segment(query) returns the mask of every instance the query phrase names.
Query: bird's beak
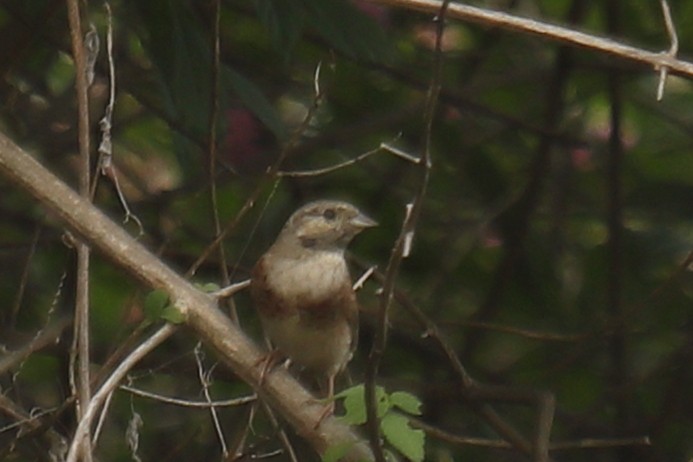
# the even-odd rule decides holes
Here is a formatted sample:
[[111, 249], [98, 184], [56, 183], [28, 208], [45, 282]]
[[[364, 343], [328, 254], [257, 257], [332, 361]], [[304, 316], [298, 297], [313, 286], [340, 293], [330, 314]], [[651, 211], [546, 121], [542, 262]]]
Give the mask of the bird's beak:
[[350, 220], [350, 224], [355, 227], [361, 229], [369, 228], [370, 227], [374, 227], [378, 225], [378, 223], [369, 217], [362, 213], [360, 213]]

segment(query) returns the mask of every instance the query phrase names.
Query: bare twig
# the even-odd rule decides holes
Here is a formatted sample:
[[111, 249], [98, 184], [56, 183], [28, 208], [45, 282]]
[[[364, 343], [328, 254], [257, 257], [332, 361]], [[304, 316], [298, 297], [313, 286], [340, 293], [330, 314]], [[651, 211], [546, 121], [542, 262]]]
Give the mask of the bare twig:
[[29, 278], [29, 272], [37, 246], [41, 231], [41, 226], [37, 225], [35, 229], [23, 267], [14, 302], [11, 308], [8, 323], [9, 328], [14, 328], [18, 314], [22, 304], [27, 283]]
[[[127, 223], [131, 218], [138, 227], [138, 236], [144, 235], [144, 229], [142, 223], [136, 215], [132, 213], [122, 189], [118, 178], [118, 174], [113, 161], [113, 145], [112, 138], [113, 116], [115, 106], [116, 92], [116, 80], [115, 63], [113, 53], [113, 25], [112, 12], [109, 2], [103, 3], [107, 13], [107, 50], [109, 78], [109, 98], [103, 116], [99, 122], [101, 133], [101, 140], [97, 150], [99, 155], [97, 163], [99, 172], [111, 180], [125, 215], [123, 223]], [[96, 189], [98, 183], [99, 175], [95, 175], [92, 182], [90, 194], [93, 200]]]
[[356, 291], [360, 290], [368, 279], [369, 279], [376, 269], [378, 267], [374, 266], [370, 266], [354, 283], [352, 286], [353, 290]]
[[[212, 50], [211, 57], [211, 82], [208, 136], [208, 179], [210, 186], [210, 204], [215, 238], [222, 235], [222, 228], [219, 209], [217, 186], [217, 134], [220, 109], [219, 104], [220, 96], [220, 16], [221, 0], [213, 0], [212, 5], [212, 29], [211, 46]], [[226, 252], [223, 245], [217, 246], [219, 268], [222, 284], [227, 287], [232, 283], [226, 260]], [[232, 299], [228, 299], [223, 302], [229, 307], [228, 311], [234, 322], [238, 323], [239, 321], [235, 305]], [[226, 454], [226, 446], [223, 450]], [[222, 445], [226, 444], [222, 440]]]
[[402, 150], [395, 147], [390, 143], [382, 142], [377, 148], [361, 154], [352, 159], [342, 162], [332, 166], [319, 169], [300, 171], [281, 171], [276, 174], [280, 177], [286, 177], [297, 178], [318, 176], [333, 172], [360, 162], [373, 155], [383, 151], [390, 153], [409, 162], [416, 164], [419, 163], [420, 159], [407, 153]]
[[232, 284], [217, 291], [211, 293], [212, 296], [219, 299], [227, 298], [240, 291], [246, 288], [250, 285], [250, 280], [246, 280], [238, 283]]
[[643, 446], [651, 446], [650, 437], [644, 436], [643, 437], [623, 438], [601, 439], [584, 439], [572, 441], [557, 442], [551, 443], [551, 451], [559, 451], [581, 449], [615, 448], [620, 447]]
[[[462, 436], [453, 434], [415, 418], [410, 417], [410, 421], [413, 427], [424, 430], [431, 437], [453, 444], [463, 446], [473, 446], [497, 449], [505, 449], [510, 450], [514, 447], [505, 440], [494, 440], [483, 438]], [[648, 437], [634, 437], [628, 438], [584, 439], [572, 441], [553, 442], [549, 446], [550, 451], [562, 451], [580, 449], [598, 449], [631, 446], [648, 446], [652, 444]]]
[[282, 171], [278, 172], [278, 176], [281, 177], [298, 178], [318, 176], [330, 173], [357, 163], [364, 160], [369, 157], [382, 151], [384, 143], [382, 143], [379, 147], [361, 154], [356, 157], [329, 167], [318, 169], [299, 171]]
[[113, 390], [106, 397], [104, 403], [101, 407], [99, 411], [99, 415], [96, 426], [95, 426], [91, 440], [92, 447], [96, 447], [98, 443], [99, 438], [105, 422], [108, 415], [108, 411], [113, 397]]
[[128, 372], [142, 359], [155, 348], [176, 332], [177, 327], [170, 324], [166, 324], [150, 337], [139, 345], [128, 357], [123, 360], [99, 389], [85, 408], [72, 441], [66, 462], [76, 462], [78, 455], [78, 449], [84, 440], [88, 440], [89, 430], [96, 414], [108, 396], [117, 388], [119, 383], [125, 378]]
[[261, 405], [272, 426], [277, 433], [285, 452], [288, 457], [290, 462], [298, 462], [299, 460], [291, 442], [286, 432], [282, 427], [273, 410], [266, 402], [260, 402]]
[[[0, 427], [0, 434], [17, 429], [14, 442], [30, 434], [35, 433], [45, 442], [46, 452], [56, 456], [57, 459], [63, 460], [67, 450], [67, 444], [64, 437], [53, 428], [49, 427], [44, 428], [41, 422], [42, 417], [54, 411], [53, 409], [43, 410], [35, 410], [30, 413], [24, 409], [5, 395], [0, 393], [0, 414], [7, 416], [15, 421]], [[13, 444], [9, 444], [0, 450], [0, 460], [6, 460], [8, 454], [13, 446]]]
[[443, 0], [434, 18], [436, 25], [436, 40], [431, 81], [427, 95], [424, 116], [424, 142], [421, 159], [417, 164], [420, 168], [420, 178], [417, 190], [411, 203], [407, 205], [407, 212], [398, 237], [392, 249], [385, 273], [382, 293], [380, 297], [375, 335], [369, 356], [365, 377], [365, 399], [367, 415], [366, 425], [370, 444], [377, 462], [386, 462], [380, 439], [380, 427], [377, 409], [376, 383], [380, 362], [384, 354], [387, 342], [387, 337], [389, 310], [395, 289], [395, 283], [401, 263], [410, 253], [411, 245], [426, 194], [432, 161], [431, 152], [432, 128], [442, 81], [442, 41], [444, 26], [449, 0]]
[[469, 321], [463, 320], [454, 324], [479, 329], [484, 329], [492, 331], [510, 334], [529, 339], [547, 342], [576, 342], [591, 336], [591, 332], [579, 334], [563, 334], [551, 332], [542, 332], [505, 325], [476, 321]]
[[[655, 70], [667, 66], [671, 72], [693, 78], [693, 63], [676, 59], [668, 54], [655, 51], [650, 51], [628, 45], [606, 38], [569, 28], [488, 9], [480, 8], [456, 2], [450, 5], [448, 13], [449, 18], [462, 20], [476, 23], [490, 27], [496, 27], [507, 30], [535, 35], [567, 45], [582, 47], [598, 52], [648, 65]], [[439, 10], [442, 2], [437, 0], [368, 0], [373, 3], [420, 11], [432, 14]]]
[[67, 317], [63, 317], [54, 321], [50, 325], [41, 328], [27, 344], [13, 351], [3, 353], [0, 357], [0, 374], [4, 374], [20, 364], [33, 353], [42, 349], [53, 343], [57, 342], [65, 328], [71, 324], [71, 319]]
[[164, 403], [183, 407], [198, 408], [223, 407], [234, 407], [255, 402], [257, 399], [257, 395], [253, 394], [243, 397], [224, 400], [212, 401], [194, 401], [168, 397], [158, 394], [138, 389], [128, 385], [120, 385], [119, 389], [126, 391], [134, 395]]
[[[87, 201], [90, 197], [90, 124], [89, 120], [87, 60], [78, 0], [67, 0], [68, 19], [75, 67], [75, 75], [78, 112], [79, 168], [79, 192]], [[77, 271], [74, 330], [75, 329], [73, 357], [76, 354], [77, 378], [76, 383], [78, 399], [76, 408], [78, 420], [84, 416], [84, 409], [91, 396], [89, 370], [90, 363], [89, 314], [89, 273], [90, 251], [89, 246], [80, 240], [76, 243], [77, 259]], [[85, 461], [91, 461], [91, 451], [88, 440], [81, 441], [82, 453]]]
[[[662, 9], [666, 29], [671, 43], [668, 51], [664, 53], [667, 56], [675, 59], [678, 52], [679, 42], [676, 30], [667, 0], [660, 0], [660, 4]], [[664, 89], [669, 69], [667, 65], [658, 66], [659, 72], [659, 81], [657, 89], [657, 101], [662, 101]]]
[[[202, 349], [202, 345], [199, 341], [194, 349], [195, 361], [197, 366], [198, 376], [205, 399], [208, 403], [213, 403], [209, 389], [211, 382], [211, 377], [214, 367], [206, 370], [203, 364], [204, 356]], [[224, 433], [219, 420], [217, 410], [215, 406], [210, 406], [209, 409], [217, 436], [222, 450], [222, 454], [225, 459], [228, 455], [228, 450], [225, 439]]]
[[415, 418], [410, 417], [410, 421], [413, 427], [425, 431], [427, 435], [437, 439], [451, 444], [463, 446], [473, 446], [497, 449], [514, 449], [514, 446], [505, 440], [494, 440], [485, 438], [471, 437], [453, 434]]

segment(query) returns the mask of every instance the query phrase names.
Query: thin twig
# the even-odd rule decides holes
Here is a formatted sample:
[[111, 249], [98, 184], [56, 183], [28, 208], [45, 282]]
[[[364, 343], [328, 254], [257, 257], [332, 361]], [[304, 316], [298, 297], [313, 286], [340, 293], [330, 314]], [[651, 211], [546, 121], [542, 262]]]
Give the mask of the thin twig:
[[[84, 199], [90, 200], [90, 132], [88, 90], [87, 60], [81, 21], [81, 15], [78, 0], [67, 0], [67, 7], [69, 27], [75, 68], [75, 86], [77, 98], [78, 116], [79, 166], [79, 193]], [[91, 397], [89, 370], [90, 365], [89, 296], [89, 277], [90, 247], [84, 242], [79, 240], [76, 244], [77, 258], [77, 271], [75, 308], [74, 339], [72, 356], [76, 356], [76, 383], [78, 399], [76, 408], [78, 420], [83, 418], [86, 404]], [[83, 459], [87, 462], [92, 460], [88, 438], [80, 442]]]
[[91, 424], [96, 414], [108, 396], [126, 376], [128, 372], [142, 359], [155, 348], [177, 331], [177, 327], [171, 324], [167, 324], [162, 327], [150, 337], [139, 345], [136, 349], [125, 358], [94, 395], [91, 400], [85, 408], [72, 440], [66, 461], [69, 462], [77, 462], [78, 452], [79, 447], [85, 439], [88, 439], [88, 435]]
[[29, 272], [38, 243], [41, 231], [42, 225], [37, 225], [32, 238], [22, 270], [15, 298], [11, 308], [7, 327], [11, 329], [15, 327], [17, 316], [20, 310], [24, 297], [25, 290], [29, 279]]
[[559, 451], [581, 449], [614, 448], [619, 447], [644, 446], [649, 446], [652, 444], [649, 437], [645, 436], [640, 437], [604, 439], [584, 439], [572, 441], [557, 442], [551, 443], [551, 451]]
[[352, 287], [354, 291], [357, 291], [361, 289], [365, 283], [371, 276], [377, 268], [377, 266], [371, 266], [353, 283]]
[[[213, 367], [206, 371], [203, 364], [204, 356], [202, 349], [202, 345], [199, 341], [194, 349], [195, 361], [197, 366], [198, 376], [205, 399], [209, 404], [213, 402], [209, 389], [211, 382], [210, 378], [213, 371]], [[209, 409], [217, 436], [221, 447], [223, 457], [226, 458], [228, 454], [228, 450], [225, 439], [224, 434], [218, 415], [216, 407], [210, 405]]]
[[223, 407], [234, 407], [255, 402], [257, 399], [257, 395], [253, 394], [243, 397], [224, 400], [212, 401], [195, 401], [173, 398], [150, 392], [132, 387], [128, 385], [120, 385], [118, 388], [134, 395], [164, 403], [183, 407], [198, 408]]
[[[141, 221], [131, 210], [119, 182], [118, 173], [113, 160], [113, 143], [112, 138], [113, 116], [115, 107], [116, 91], [116, 81], [115, 62], [113, 52], [113, 24], [112, 11], [109, 3], [105, 1], [104, 6], [107, 13], [107, 53], [109, 76], [109, 98], [103, 115], [99, 122], [101, 133], [101, 140], [97, 150], [99, 155], [97, 162], [99, 172], [111, 180], [125, 215], [123, 222], [127, 223], [131, 218], [138, 227], [138, 236], [142, 236], [145, 232]], [[95, 175], [91, 185], [90, 193], [93, 200], [100, 175]]]
[[[222, 227], [220, 218], [217, 185], [217, 134], [220, 109], [219, 103], [220, 99], [220, 16], [221, 0], [213, 0], [212, 27], [211, 80], [209, 123], [208, 136], [208, 171], [210, 187], [210, 205], [215, 238], [222, 234]], [[232, 283], [226, 260], [226, 252], [223, 244], [217, 246], [219, 268], [222, 284], [227, 287]], [[228, 299], [226, 302], [230, 316], [237, 324], [239, 320], [233, 299]]]
[[282, 427], [273, 410], [265, 401], [260, 403], [264, 409], [265, 413], [276, 432], [288, 457], [290, 462], [298, 462], [299, 460], [291, 442], [286, 432]]
[[398, 157], [415, 164], [419, 163], [420, 159], [405, 152], [393, 146], [389, 143], [382, 142], [377, 148], [361, 154], [356, 157], [329, 167], [319, 169], [299, 171], [281, 171], [276, 174], [280, 177], [298, 178], [318, 176], [330, 173], [355, 164], [364, 160], [369, 157], [382, 151], [388, 152]]
[[63, 332], [71, 323], [70, 317], [63, 317], [53, 322], [49, 325], [41, 328], [26, 345], [12, 351], [4, 352], [0, 357], [0, 375], [4, 374], [17, 367], [27, 358], [32, 354], [58, 341]]
[[330, 173], [357, 163], [364, 160], [369, 157], [380, 152], [384, 148], [382, 143], [378, 148], [365, 152], [356, 157], [329, 167], [318, 169], [299, 171], [282, 171], [278, 172], [278, 177], [299, 178], [319, 176]]
[[[446, 431], [415, 418], [410, 417], [409, 419], [413, 427], [421, 429], [428, 435], [439, 440], [456, 445], [463, 446], [473, 446], [497, 449], [504, 449], [511, 450], [515, 448], [505, 440], [493, 440], [484, 438], [461, 436]], [[630, 446], [650, 446], [652, 441], [647, 437], [634, 437], [630, 438], [626, 438], [584, 439], [571, 441], [553, 442], [549, 446], [550, 451], [561, 451], [581, 449], [599, 449]]]
[[[665, 54], [665, 55], [675, 59], [678, 52], [679, 42], [676, 30], [667, 0], [660, 0], [660, 4], [662, 9], [666, 28], [670, 41], [670, 48]], [[665, 65], [659, 66], [659, 81], [657, 89], [657, 101], [661, 101], [663, 97], [664, 88], [668, 73], [669, 67]]]
[[38, 438], [31, 443], [35, 447], [37, 439], [43, 440], [47, 453], [59, 455], [62, 458], [65, 453], [65, 438], [51, 426], [45, 426], [41, 420], [47, 415], [51, 414], [55, 409], [34, 410], [30, 413], [13, 401], [8, 398], [5, 394], [0, 394], [0, 413], [13, 419], [13, 422], [0, 427], [0, 434], [1, 434], [17, 429], [16, 433], [12, 440], [12, 444], [6, 444], [0, 451], [0, 460], [7, 460], [13, 448], [21, 439], [26, 438], [29, 434]]
[[108, 410], [112, 401], [113, 395], [113, 391], [107, 395], [107, 396], [102, 407], [101, 408], [99, 413], [99, 417], [93, 433], [93, 437], [91, 438], [91, 442], [92, 448], [96, 446], [107, 417], [108, 415]]
[[513, 446], [505, 440], [494, 440], [483, 438], [462, 436], [451, 433], [429, 424], [417, 418], [408, 417], [412, 427], [423, 430], [428, 435], [441, 441], [456, 445], [465, 446], [474, 446], [498, 449], [513, 449]]
[[211, 293], [212, 296], [219, 299], [227, 298], [240, 291], [250, 286], [250, 280], [246, 280], [241, 282], [233, 284], [223, 288]]
[[446, 0], [441, 3], [434, 20], [436, 24], [436, 41], [431, 81], [427, 95], [424, 116], [424, 142], [421, 159], [418, 163], [420, 170], [420, 178], [417, 190], [411, 203], [407, 205], [407, 213], [401, 227], [400, 233], [392, 249], [386, 270], [382, 293], [380, 297], [375, 335], [368, 361], [365, 378], [365, 397], [367, 416], [366, 426], [371, 447], [377, 462], [385, 462], [385, 457], [380, 438], [380, 426], [377, 410], [376, 384], [379, 366], [387, 344], [387, 337], [389, 310], [395, 289], [395, 282], [402, 262], [409, 254], [412, 241], [426, 194], [432, 162], [431, 153], [432, 128], [442, 81], [442, 65], [443, 61], [442, 46], [445, 18], [450, 0]]
[[533, 330], [525, 329], [512, 326], [497, 324], [487, 322], [463, 320], [454, 324], [478, 329], [482, 329], [514, 335], [524, 338], [547, 342], [563, 342], [572, 343], [590, 337], [593, 333], [573, 334], [562, 334], [550, 332], [540, 332]]

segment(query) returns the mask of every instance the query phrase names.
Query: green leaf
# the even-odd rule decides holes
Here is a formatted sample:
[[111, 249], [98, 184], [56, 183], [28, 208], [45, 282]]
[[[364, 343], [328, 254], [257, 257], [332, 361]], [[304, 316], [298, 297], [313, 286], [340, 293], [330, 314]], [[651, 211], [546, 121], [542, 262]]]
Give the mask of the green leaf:
[[172, 305], [169, 305], [164, 308], [160, 317], [173, 324], [180, 324], [184, 322], [185, 318], [180, 310], [176, 307]]
[[381, 27], [368, 17], [356, 9], [351, 3], [344, 0], [303, 0], [307, 15], [306, 22], [316, 28], [319, 34], [325, 38], [331, 46], [354, 58], [366, 59], [375, 62], [381, 62], [388, 61], [391, 53], [387, 39]]
[[422, 430], [410, 428], [408, 419], [404, 416], [396, 413], [388, 413], [381, 421], [381, 429], [387, 441], [407, 458], [415, 462], [420, 462], [424, 460], [424, 453], [425, 435]]
[[352, 395], [359, 394], [363, 395], [364, 385], [362, 384], [358, 384], [356, 385], [351, 387], [343, 390], [340, 392], [335, 394], [334, 397], [337, 399], [341, 398], [345, 398]]
[[299, 38], [303, 28], [305, 15], [304, 9], [300, 3], [294, 0], [256, 0], [255, 3], [259, 19], [268, 30], [270, 34], [274, 46], [283, 54], [285, 58], [289, 56]]
[[345, 415], [341, 417], [346, 423], [353, 425], [359, 425], [365, 423], [367, 419], [366, 414], [366, 410], [364, 398], [364, 386], [362, 383], [341, 392], [334, 397], [339, 398], [344, 398], [344, 403]]
[[[341, 392], [334, 397], [337, 398], [344, 398], [345, 415], [341, 416], [342, 420], [351, 425], [359, 425], [364, 424], [367, 420], [367, 415], [365, 401], [365, 388], [362, 383]], [[383, 387], [377, 386], [376, 387], [377, 413], [378, 417], [382, 417], [391, 407], [389, 398]]]
[[200, 21], [188, 2], [174, 2], [167, 0], [149, 0], [145, 2], [133, 2], [140, 14], [146, 29], [146, 38], [142, 43], [158, 69], [168, 103], [166, 111], [196, 133], [204, 133], [208, 123], [210, 86], [208, 75], [211, 63], [209, 46], [205, 34], [205, 27]]
[[[186, 2], [173, 2], [166, 0], [149, 0], [145, 2], [136, 2], [136, 6], [146, 24], [147, 38], [143, 43], [145, 47], [159, 71], [167, 111], [170, 116], [178, 120], [193, 133], [201, 136], [207, 134], [209, 119], [209, 108], [211, 56], [205, 26]], [[251, 111], [281, 140], [284, 136], [284, 127], [278, 114], [261, 89], [254, 83], [228, 67], [222, 66], [220, 73], [222, 95], [221, 100], [222, 110], [234, 99], [238, 99]], [[182, 163], [188, 153], [196, 148], [194, 144], [186, 145], [184, 138], [174, 144]]]
[[385, 391], [383, 387], [376, 387], [377, 414], [378, 418], [382, 418], [392, 407], [390, 402], [389, 395]]
[[144, 302], [144, 311], [146, 318], [152, 321], [160, 319], [164, 310], [169, 304], [169, 297], [167, 293], [159, 288], [148, 293]]
[[399, 391], [397, 392], [393, 392], [390, 396], [390, 402], [392, 406], [396, 407], [405, 412], [409, 414], [416, 415], [421, 415], [421, 411], [420, 409], [422, 404], [420, 400], [414, 395], [410, 393], [406, 392]]

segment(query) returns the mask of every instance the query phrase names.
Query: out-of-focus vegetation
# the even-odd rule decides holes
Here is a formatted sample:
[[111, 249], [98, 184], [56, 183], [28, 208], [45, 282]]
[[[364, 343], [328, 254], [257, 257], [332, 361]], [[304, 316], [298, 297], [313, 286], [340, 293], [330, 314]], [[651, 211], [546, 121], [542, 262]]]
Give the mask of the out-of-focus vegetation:
[[[684, 261], [693, 248], [693, 82], [670, 75], [661, 103], [655, 100], [658, 74], [651, 69], [582, 49], [568, 49], [533, 37], [448, 20], [445, 31], [442, 90], [433, 128], [431, 180], [410, 257], [403, 262], [397, 284], [402, 299], [423, 311], [449, 340], [469, 372], [480, 382], [554, 392], [557, 404], [552, 441], [650, 437], [652, 445], [554, 451], [553, 460], [684, 461], [693, 455], [693, 278]], [[425, 133], [422, 114], [433, 65], [434, 26], [431, 16], [363, 1], [319, 0], [223, 1], [220, 18], [221, 64], [215, 86], [212, 45], [215, 16], [212, 1], [112, 1], [117, 96], [113, 121], [113, 156], [121, 189], [144, 231], [142, 242], [183, 273], [214, 238], [209, 156], [210, 120], [216, 115], [216, 193], [221, 226], [229, 223], [257, 187], [262, 189], [254, 207], [223, 242], [231, 281], [241, 280], [296, 206], [316, 198], [342, 198], [359, 205], [381, 224], [358, 238], [352, 248], [355, 276], [372, 263], [383, 269], [419, 180], [418, 167], [385, 149], [353, 165], [323, 174], [264, 181], [264, 172], [286, 151], [282, 172], [315, 170], [349, 160], [386, 143], [419, 157]], [[1, 0], [0, 13], [0, 129], [66, 181], [77, 185], [77, 111], [65, 3], [53, 0]], [[74, 255], [53, 215], [12, 185], [0, 178], [0, 342], [9, 352], [20, 347], [74, 307]], [[71, 395], [68, 374], [71, 335], [68, 327], [58, 342], [49, 343], [0, 375], [0, 388], [10, 404], [0, 406], [0, 460], [48, 460], [53, 441], [72, 437], [75, 411], [57, 412]], [[400, 303], [394, 303], [390, 338], [378, 379], [389, 391], [406, 390], [423, 401], [421, 420], [455, 435], [498, 438], [461, 396], [450, 365]], [[125, 436], [135, 414], [141, 417], [138, 454], [144, 460], [219, 460], [220, 447], [208, 410], [179, 407], [120, 391], [113, 398], [94, 454], [102, 461], [132, 460]], [[649, 49], [669, 48], [659, 2], [585, 2], [581, 0], [508, 1], [480, 2], [518, 15], [567, 24]], [[94, 378], [109, 371], [108, 359], [142, 321], [146, 288], [95, 254], [91, 271], [91, 346]], [[132, 387], [196, 401], [203, 398], [194, 353], [196, 337], [183, 330], [141, 364], [131, 376]], [[229, 448], [245, 437], [243, 451], [249, 458], [282, 449], [275, 429], [260, 411], [249, 425], [249, 405], [218, 411]], [[98, 146], [98, 123], [108, 99], [107, 16], [101, 2], [90, 2], [85, 17], [102, 42], [90, 91], [93, 146]], [[452, 444], [427, 436], [426, 460], [526, 460], [518, 452]], [[360, 347], [349, 369], [353, 382], [361, 382], [373, 334], [378, 285], [372, 278], [358, 295], [364, 308]], [[250, 394], [250, 389], [208, 353], [202, 363], [211, 370], [210, 394], [217, 400]], [[693, 51], [693, 3], [671, 1], [683, 58]], [[530, 438], [537, 411], [529, 404], [501, 404], [496, 410]], [[101, 177], [94, 202], [116, 220], [124, 216], [112, 181]], [[243, 329], [260, 342], [261, 331], [245, 293], [233, 301]], [[219, 253], [214, 251], [195, 275], [195, 281], [223, 283]], [[44, 428], [27, 437], [18, 425], [21, 413], [42, 414]], [[302, 461], [316, 459], [311, 449], [290, 434]], [[322, 98], [307, 126], [302, 126], [315, 102], [316, 74]], [[618, 5], [616, 16], [603, 3]]]

